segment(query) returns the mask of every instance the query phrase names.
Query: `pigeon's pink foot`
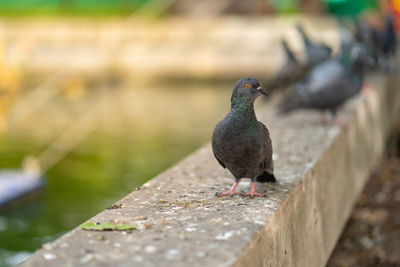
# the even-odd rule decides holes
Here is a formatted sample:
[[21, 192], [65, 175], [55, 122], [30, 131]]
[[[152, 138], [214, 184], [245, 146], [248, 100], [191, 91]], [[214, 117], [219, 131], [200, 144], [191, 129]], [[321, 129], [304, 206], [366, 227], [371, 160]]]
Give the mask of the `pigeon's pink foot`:
[[251, 189], [250, 193], [244, 194], [242, 195], [245, 196], [249, 196], [253, 198], [253, 197], [257, 196], [262, 197], [263, 195], [259, 193], [258, 194], [255, 190], [255, 182], [252, 182], [251, 185]]
[[248, 196], [252, 197], [252, 198], [256, 196], [263, 197], [263, 195], [259, 193], [255, 192], [249, 192], [251, 193], [243, 194], [243, 196]]
[[341, 128], [346, 128], [348, 124], [348, 123], [339, 117], [336, 117], [334, 122], [334, 126], [335, 125]]
[[236, 187], [238, 186], [238, 182], [235, 182], [231, 189], [227, 192], [222, 193], [218, 194], [218, 197], [227, 196], [235, 195], [236, 194], [240, 194], [239, 192], [235, 191]]
[[373, 90], [370, 86], [366, 85], [363, 85], [362, 90], [361, 88], [361, 93], [364, 97], [365, 96], [372, 92]]
[[331, 120], [330, 115], [326, 112], [321, 112], [320, 120], [322, 124], [327, 125], [329, 124]]
[[225, 192], [218, 194], [218, 197], [227, 196], [235, 195], [236, 194], [240, 194], [240, 193], [236, 191], [231, 191], [231, 190], [227, 192]]

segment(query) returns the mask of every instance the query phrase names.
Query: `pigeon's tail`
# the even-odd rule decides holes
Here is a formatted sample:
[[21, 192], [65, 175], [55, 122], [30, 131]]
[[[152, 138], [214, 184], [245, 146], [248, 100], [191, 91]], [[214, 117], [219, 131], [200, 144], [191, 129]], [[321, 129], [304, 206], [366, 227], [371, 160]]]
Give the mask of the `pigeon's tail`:
[[306, 44], [310, 44], [310, 39], [309, 41], [308, 37], [305, 32], [303, 28], [300, 24], [297, 24], [296, 27], [297, 30], [300, 34], [302, 38], [304, 43]]
[[281, 44], [284, 50], [288, 61], [293, 61], [297, 62], [297, 59], [293, 52], [289, 47], [286, 40], [283, 37], [281, 40]]
[[264, 173], [256, 178], [256, 181], [259, 182], [263, 183], [268, 182], [276, 182], [276, 178], [275, 178], [274, 174], [268, 172], [264, 172]]

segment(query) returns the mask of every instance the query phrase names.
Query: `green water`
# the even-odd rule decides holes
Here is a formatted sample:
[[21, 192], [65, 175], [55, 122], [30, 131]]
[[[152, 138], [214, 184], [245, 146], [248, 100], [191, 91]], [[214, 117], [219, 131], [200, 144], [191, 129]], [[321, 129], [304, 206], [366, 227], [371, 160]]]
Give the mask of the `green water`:
[[[0, 211], [0, 266], [13, 266], [41, 247], [43, 243], [53, 240], [107, 207], [209, 140], [214, 125], [226, 113], [229, 106], [230, 84], [223, 84], [216, 87], [212, 85], [198, 86], [175, 86], [167, 88], [123, 89], [111, 93], [112, 98], [104, 112], [101, 113], [99, 124], [84, 140], [45, 174], [46, 183], [42, 191]], [[92, 92], [79, 100], [69, 100], [59, 96], [31, 114], [0, 137], [0, 168], [18, 168], [26, 154], [38, 155], [67, 128], [74, 123], [93, 97]]]

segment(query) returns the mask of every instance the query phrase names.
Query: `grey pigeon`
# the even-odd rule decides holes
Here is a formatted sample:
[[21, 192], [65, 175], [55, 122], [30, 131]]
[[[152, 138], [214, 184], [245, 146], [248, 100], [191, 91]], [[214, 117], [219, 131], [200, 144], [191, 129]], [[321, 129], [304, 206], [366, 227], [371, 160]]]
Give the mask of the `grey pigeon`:
[[331, 111], [333, 115], [336, 115], [336, 110], [347, 100], [360, 92], [363, 84], [363, 74], [367, 57], [367, 52], [364, 46], [358, 43], [354, 43], [349, 49], [346, 45], [350, 52], [342, 51], [342, 55], [348, 55], [350, 59], [345, 58], [333, 59], [328, 60], [312, 70], [310, 74], [289, 93], [278, 106], [279, 114], [284, 114], [297, 109], [315, 109], [323, 111], [327, 110]]
[[305, 49], [307, 61], [307, 65], [311, 68], [317, 65], [330, 58], [331, 57], [332, 49], [326, 45], [322, 43], [319, 43], [313, 42], [309, 39], [301, 25], [297, 25], [296, 27], [301, 36], [302, 37]]
[[356, 40], [365, 46], [369, 55], [373, 61], [372, 63], [371, 69], [375, 69], [378, 65], [378, 57], [379, 53], [377, 45], [375, 41], [375, 30], [364, 23], [358, 19], [356, 19], [355, 22], [355, 27], [354, 36]]
[[275, 178], [273, 172], [272, 147], [270, 136], [267, 127], [257, 120], [254, 109], [254, 101], [259, 95], [267, 93], [254, 78], [243, 78], [238, 81], [234, 87], [231, 99], [231, 109], [224, 119], [217, 124], [214, 130], [212, 138], [212, 148], [215, 157], [222, 167], [226, 168], [232, 173], [235, 178], [235, 182], [230, 191], [217, 195], [224, 196], [238, 194], [235, 190], [238, 184], [242, 178], [251, 178], [251, 192], [247, 195], [252, 197], [261, 195], [255, 191], [255, 181], [262, 182], [275, 182]]
[[396, 64], [390, 60], [395, 60], [396, 51], [397, 43], [396, 35], [394, 27], [394, 19], [392, 15], [387, 15], [385, 20], [385, 24], [383, 30], [380, 30], [372, 28], [372, 38], [378, 53], [381, 66], [385, 69], [390, 68], [390, 64]]
[[267, 88], [271, 90], [276, 90], [285, 88], [297, 82], [302, 79], [307, 71], [307, 68], [300, 63], [294, 54], [289, 47], [285, 39], [281, 40], [282, 47], [284, 51], [286, 56], [286, 60], [284, 64], [272, 78], [268, 82]]

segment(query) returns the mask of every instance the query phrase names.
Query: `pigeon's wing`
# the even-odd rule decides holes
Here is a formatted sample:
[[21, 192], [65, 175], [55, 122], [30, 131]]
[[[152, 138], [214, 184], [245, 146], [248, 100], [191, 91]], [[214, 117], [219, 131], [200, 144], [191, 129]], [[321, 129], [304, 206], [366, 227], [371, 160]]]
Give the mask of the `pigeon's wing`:
[[309, 92], [314, 92], [323, 89], [333, 81], [340, 80], [345, 74], [346, 70], [344, 68], [341, 63], [336, 60], [328, 60], [323, 63], [317, 67], [312, 70], [309, 76], [308, 84], [309, 84], [308, 88]]
[[312, 92], [309, 96], [309, 107], [313, 107], [323, 109], [329, 109], [334, 110], [344, 103], [348, 98], [352, 97], [357, 90], [358, 90], [357, 85], [353, 84], [350, 77], [343, 76], [339, 79], [333, 80], [329, 83], [326, 83], [322, 89]]
[[216, 130], [218, 127], [218, 125], [217, 125], [214, 131], [212, 138], [212, 143], [211, 141], [212, 147], [212, 148], [214, 156], [222, 167], [225, 168], [226, 168], [225, 164], [223, 163], [221, 159], [218, 158], [216, 151], [217, 147], [215, 141]]
[[219, 163], [223, 168], [227, 168], [226, 167], [222, 161], [218, 158], [214, 151], [213, 152], [213, 153], [215, 157]]
[[272, 144], [269, 132], [265, 125], [262, 123], [258, 121], [258, 130], [260, 135], [262, 139], [263, 152], [264, 156], [264, 163], [263, 161], [264, 171], [265, 171], [271, 174], [273, 174], [273, 169], [272, 150]]

